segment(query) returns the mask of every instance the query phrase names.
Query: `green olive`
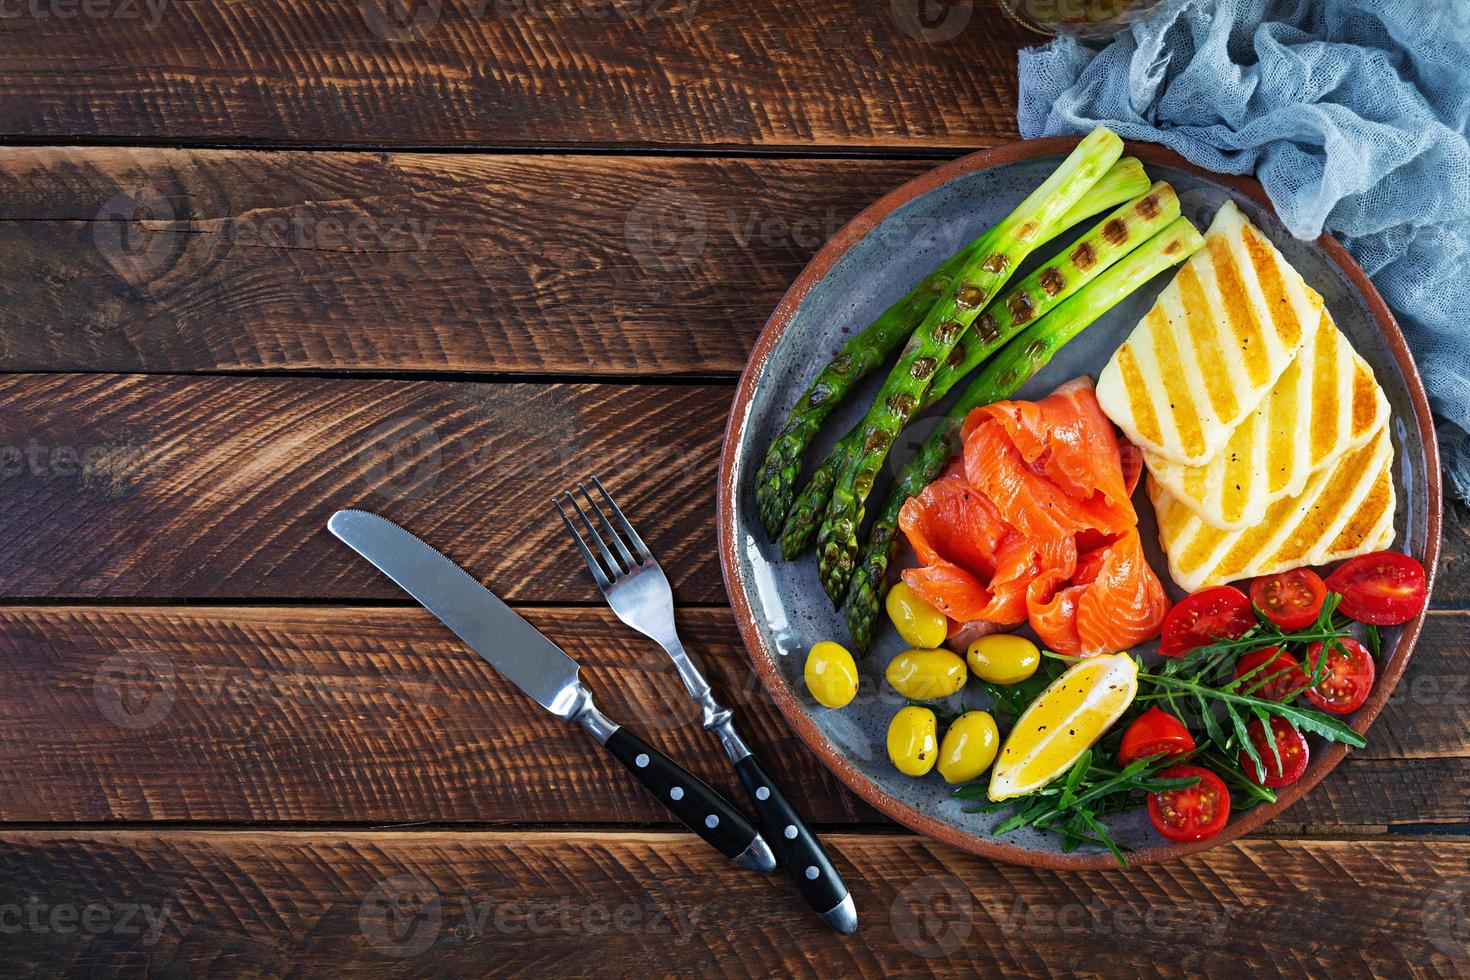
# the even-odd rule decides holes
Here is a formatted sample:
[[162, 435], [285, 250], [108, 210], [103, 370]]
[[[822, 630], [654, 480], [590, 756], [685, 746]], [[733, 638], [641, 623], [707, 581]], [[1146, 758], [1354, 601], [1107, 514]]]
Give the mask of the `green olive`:
[[937, 765], [940, 775], [951, 785], [975, 780], [991, 766], [996, 756], [999, 744], [998, 730], [992, 715], [983, 711], [969, 711], [957, 718], [948, 728], [941, 743]]
[[917, 777], [927, 774], [934, 767], [938, 754], [936, 739], [936, 719], [934, 713], [925, 707], [907, 706], [899, 711], [893, 718], [887, 731], [887, 747], [890, 758], [896, 768], [906, 775]]
[[1021, 636], [997, 633], [978, 638], [967, 650], [967, 659], [971, 670], [981, 679], [991, 683], [1004, 685], [1015, 684], [1027, 679], [1035, 673], [1040, 663], [1040, 652], [1035, 644]]
[[854, 659], [848, 650], [835, 642], [823, 641], [813, 645], [805, 662], [804, 677], [808, 690], [819, 703], [829, 708], [841, 708], [851, 702], [856, 695], [859, 679]]
[[887, 667], [886, 678], [890, 685], [905, 697], [916, 700], [932, 700], [950, 696], [962, 689], [967, 679], [965, 661], [951, 651], [940, 649], [910, 649], [896, 656]]
[[905, 642], [914, 648], [935, 648], [943, 643], [947, 635], [948, 621], [946, 616], [918, 595], [906, 583], [899, 581], [890, 589], [885, 600], [885, 606], [890, 619]]

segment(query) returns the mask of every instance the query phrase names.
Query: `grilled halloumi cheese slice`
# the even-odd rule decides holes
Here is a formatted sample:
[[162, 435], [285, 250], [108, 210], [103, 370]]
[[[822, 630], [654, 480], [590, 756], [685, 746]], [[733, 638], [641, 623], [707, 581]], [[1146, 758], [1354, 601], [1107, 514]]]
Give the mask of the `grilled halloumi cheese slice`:
[[1271, 502], [1301, 494], [1312, 474], [1366, 443], [1385, 423], [1390, 407], [1369, 366], [1355, 351], [1324, 309], [1317, 325], [1260, 406], [1236, 428], [1223, 448], [1205, 464], [1190, 467], [1147, 452], [1143, 455], [1150, 474], [1176, 500], [1186, 505], [1207, 524], [1223, 530], [1241, 530], [1261, 522]]
[[1394, 538], [1393, 452], [1388, 425], [1384, 423], [1368, 442], [1312, 476], [1300, 496], [1284, 497], [1269, 505], [1263, 520], [1246, 530], [1228, 531], [1210, 527], [1150, 476], [1147, 482], [1173, 580], [1190, 593], [1208, 587], [1306, 565], [1318, 565], [1390, 547]]
[[1096, 390], [1101, 409], [1140, 447], [1168, 460], [1191, 465], [1204, 464], [1220, 450], [1236, 427], [1257, 408], [1293, 359], [1308, 330], [1318, 323], [1323, 303], [1273, 245], [1230, 202], [1217, 213], [1205, 237], [1206, 245], [1185, 263], [1151, 309], [1101, 371]]

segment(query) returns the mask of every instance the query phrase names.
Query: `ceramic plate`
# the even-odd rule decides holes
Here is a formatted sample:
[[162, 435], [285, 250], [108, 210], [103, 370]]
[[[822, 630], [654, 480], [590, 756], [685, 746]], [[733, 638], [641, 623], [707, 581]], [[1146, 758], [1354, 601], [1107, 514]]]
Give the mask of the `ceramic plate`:
[[[878, 631], [872, 651], [860, 663], [863, 692], [847, 709], [825, 710], [808, 695], [801, 679], [805, 653], [817, 639], [846, 640], [846, 626], [821, 590], [813, 557], [783, 564], [757, 522], [753, 479], [766, 448], [794, 400], [851, 332], [862, 328], [953, 252], [1010, 211], [1055, 168], [1077, 140], [1062, 138], [1017, 143], [965, 157], [913, 180], [872, 205], [845, 227], [817, 254], [786, 294], [760, 336], [739, 384], [725, 438], [719, 488], [720, 555], [727, 588], [749, 654], [773, 697], [798, 734], [851, 789], [892, 818], [922, 833], [988, 857], [1032, 865], [1065, 868], [1111, 868], [1113, 857], [1098, 848], [1062, 853], [1058, 837], [1025, 829], [996, 838], [988, 832], [998, 818], [966, 813], [937, 774], [913, 780], [893, 770], [883, 742], [888, 720], [903, 702], [882, 680], [883, 667], [904, 645], [890, 626]], [[1286, 232], [1255, 181], [1204, 173], [1168, 150], [1131, 144], [1126, 151], [1142, 159], [1152, 179], [1169, 181], [1179, 193], [1183, 211], [1203, 232], [1218, 206], [1231, 197], [1324, 298], [1339, 327], [1373, 368], [1391, 404], [1398, 502], [1396, 547], [1419, 558], [1432, 573], [1439, 550], [1441, 506], [1438, 462], [1427, 400], [1402, 336], [1378, 293], [1346, 252], [1329, 236], [1302, 242]], [[1271, 806], [1256, 806], [1205, 843], [1171, 844], [1156, 836], [1140, 808], [1109, 820], [1116, 839], [1135, 850], [1131, 863], [1158, 861], [1218, 845], [1263, 824], [1312, 788], [1347, 752], [1313, 737], [1311, 768]], [[1097, 373], [1173, 274], [1169, 271], [1127, 299], [1066, 346], [1017, 396], [1039, 398], [1065, 379]], [[1381, 675], [1367, 703], [1349, 721], [1364, 733], [1400, 680], [1423, 617], [1385, 633]], [[806, 463], [811, 466], [858, 418], [882, 379], [876, 376], [830, 418]], [[1150, 505], [1140, 488], [1136, 503], [1151, 563], [1167, 582], [1167, 566], [1158, 548]], [[927, 431], [921, 421], [897, 443], [888, 479]], [[972, 684], [954, 700], [983, 706], [987, 699]], [[872, 498], [881, 501], [887, 488], [881, 481]]]

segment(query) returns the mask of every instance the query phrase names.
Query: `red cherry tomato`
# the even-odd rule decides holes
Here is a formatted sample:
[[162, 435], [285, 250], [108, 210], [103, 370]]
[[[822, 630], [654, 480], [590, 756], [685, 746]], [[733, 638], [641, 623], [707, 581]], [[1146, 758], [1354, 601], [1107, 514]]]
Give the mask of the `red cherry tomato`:
[[1157, 774], [1160, 778], [1199, 778], [1199, 782], [1189, 787], [1149, 794], [1147, 806], [1150, 819], [1156, 830], [1169, 840], [1186, 842], [1202, 840], [1212, 836], [1225, 826], [1229, 818], [1230, 798], [1224, 783], [1216, 774], [1199, 766], [1181, 765], [1168, 768]]
[[1259, 577], [1252, 582], [1250, 589], [1250, 599], [1270, 622], [1285, 631], [1301, 630], [1317, 621], [1328, 590], [1321, 578], [1310, 569], [1298, 568], [1277, 574]]
[[[1247, 733], [1265, 768], [1263, 774], [1243, 748], [1239, 755], [1239, 764], [1248, 776], [1268, 788], [1280, 788], [1295, 782], [1306, 770], [1309, 760], [1309, 748], [1305, 737], [1281, 717], [1271, 717], [1271, 738], [1267, 738], [1266, 727], [1258, 719], [1247, 725]], [[1275, 742], [1276, 753], [1272, 752], [1271, 739]]]
[[1250, 679], [1236, 688], [1238, 692], [1268, 700], [1289, 701], [1299, 692], [1308, 686], [1309, 680], [1296, 658], [1276, 646], [1269, 646], [1244, 655], [1236, 662], [1234, 676], [1238, 679], [1250, 674]]
[[1215, 640], [1237, 638], [1257, 623], [1248, 596], [1232, 586], [1219, 586], [1192, 594], [1173, 607], [1164, 619], [1159, 650], [1165, 656], [1177, 657]]
[[1157, 707], [1151, 707], [1133, 721], [1125, 731], [1119, 748], [1118, 761], [1120, 766], [1125, 766], [1140, 759], [1162, 754], [1171, 755], [1183, 755], [1195, 750], [1195, 741], [1184, 724], [1179, 719]]
[[1325, 583], [1328, 589], [1342, 596], [1339, 608], [1344, 614], [1360, 622], [1377, 625], [1392, 625], [1404, 623], [1413, 618], [1424, 608], [1427, 598], [1427, 583], [1423, 566], [1413, 558], [1396, 552], [1379, 552], [1350, 559], [1329, 575]]
[[[1337, 714], [1345, 714], [1354, 711], [1364, 703], [1374, 684], [1376, 673], [1374, 662], [1368, 651], [1358, 642], [1348, 637], [1334, 642], [1326, 655], [1326, 674], [1318, 684], [1306, 690], [1305, 695], [1315, 705], [1325, 711]], [[1306, 669], [1311, 673], [1322, 655], [1323, 642], [1311, 644], [1308, 651]]]

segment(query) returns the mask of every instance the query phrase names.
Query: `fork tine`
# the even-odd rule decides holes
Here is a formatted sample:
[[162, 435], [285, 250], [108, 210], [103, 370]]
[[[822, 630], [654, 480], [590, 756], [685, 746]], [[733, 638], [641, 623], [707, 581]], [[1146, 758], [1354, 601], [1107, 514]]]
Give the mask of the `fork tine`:
[[[621, 555], [626, 563], [630, 571], [639, 564], [635, 559], [607, 518], [602, 509], [591, 496], [586, 487], [580, 482], [575, 485], [581, 491], [589, 506], [596, 514]], [[623, 521], [625, 527], [627, 522]]]
[[563, 490], [563, 495], [573, 506], [590, 536], [596, 543], [601, 554], [605, 560], [613, 578], [618, 578], [630, 570], [622, 565], [595, 528], [572, 492]]
[[592, 475], [590, 479], [592, 483], [599, 491], [618, 520], [623, 530], [642, 557], [648, 560], [653, 560], [651, 553], [632, 525], [596, 476]]
[[609, 588], [611, 583], [605, 571], [587, 546], [580, 533], [566, 513], [558, 499], [553, 498], [553, 503], [581, 553], [599, 588], [605, 590]]

